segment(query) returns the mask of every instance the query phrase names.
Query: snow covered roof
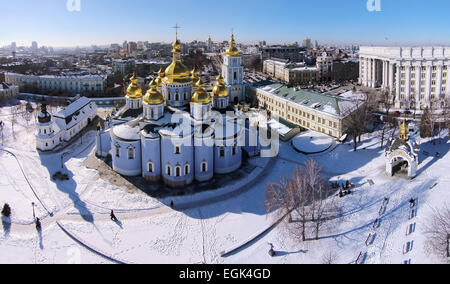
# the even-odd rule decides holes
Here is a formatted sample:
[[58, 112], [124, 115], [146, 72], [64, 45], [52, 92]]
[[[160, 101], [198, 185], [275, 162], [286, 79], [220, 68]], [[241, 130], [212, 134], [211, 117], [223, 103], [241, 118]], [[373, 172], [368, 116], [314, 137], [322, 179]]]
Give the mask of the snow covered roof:
[[64, 118], [64, 119], [69, 117], [75, 113], [76, 112], [80, 110], [91, 102], [90, 98], [82, 97], [81, 98], [77, 100], [54, 115], [55, 117]]
[[354, 111], [358, 106], [360, 96], [355, 97], [348, 94], [345, 96], [339, 96], [323, 94], [307, 90], [300, 90], [276, 83], [278, 84], [267, 85], [259, 89], [279, 97], [292, 103], [297, 104], [315, 111], [324, 113], [325, 114], [335, 116], [342, 118]]

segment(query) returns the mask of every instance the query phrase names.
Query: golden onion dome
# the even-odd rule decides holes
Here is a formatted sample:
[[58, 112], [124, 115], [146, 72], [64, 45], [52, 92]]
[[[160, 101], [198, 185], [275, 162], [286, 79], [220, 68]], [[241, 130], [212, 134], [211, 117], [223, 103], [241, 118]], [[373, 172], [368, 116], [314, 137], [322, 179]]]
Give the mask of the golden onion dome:
[[164, 102], [164, 98], [160, 91], [157, 88], [157, 84], [155, 80], [152, 80], [150, 84], [149, 85], [149, 89], [144, 97], [144, 103], [148, 105], [159, 105], [163, 103]]
[[211, 103], [211, 97], [208, 92], [204, 89], [204, 85], [200, 78], [196, 84], [197, 89], [194, 93], [191, 99], [191, 103], [196, 104], [207, 104]]
[[160, 70], [159, 69], [157, 80], [156, 78], [155, 82], [157, 86], [157, 88], [161, 88], [162, 87], [162, 83], [165, 76], [164, 70], [163, 72], [161, 67]]
[[165, 71], [165, 77], [163, 81], [168, 84], [181, 83], [185, 83], [190, 82], [190, 72], [188, 68], [181, 62], [181, 44], [177, 38], [173, 44], [173, 48], [172, 52], [173, 54], [173, 58], [172, 62]]
[[136, 99], [140, 99], [142, 96], [142, 90], [138, 85], [138, 80], [135, 73], [132, 77], [131, 80], [130, 78], [131, 82], [127, 89], [126, 96], [127, 98]]
[[404, 121], [400, 127], [400, 131], [399, 138], [401, 140], [407, 141], [409, 139], [408, 135], [409, 137], [409, 132], [408, 127], [406, 123], [406, 121]]
[[228, 90], [225, 85], [223, 77], [220, 75], [217, 78], [216, 77], [217, 81], [213, 89], [213, 96], [216, 97], [227, 97], [228, 95]]
[[191, 77], [193, 81], [194, 82], [198, 82], [199, 78], [197, 72], [196, 73], [196, 69], [195, 66], [191, 72]]
[[236, 46], [236, 43], [234, 38], [234, 34], [232, 34], [230, 42], [230, 46], [229, 47], [226, 51], [226, 55], [229, 57], [234, 57], [239, 56], [239, 52]]

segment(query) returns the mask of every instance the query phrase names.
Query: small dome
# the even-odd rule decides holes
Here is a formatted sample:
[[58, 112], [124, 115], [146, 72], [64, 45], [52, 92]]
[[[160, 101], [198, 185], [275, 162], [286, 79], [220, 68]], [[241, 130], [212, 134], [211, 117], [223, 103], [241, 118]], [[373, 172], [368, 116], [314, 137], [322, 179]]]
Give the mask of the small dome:
[[126, 97], [128, 98], [135, 99], [140, 99], [142, 96], [142, 90], [138, 85], [138, 78], [137, 80], [135, 73], [131, 79], [130, 78], [131, 82], [128, 88], [127, 89]]
[[236, 47], [236, 43], [234, 38], [234, 34], [232, 34], [230, 42], [230, 46], [229, 47], [226, 51], [226, 55], [229, 57], [234, 57], [239, 56], [239, 52], [237, 48]]
[[196, 69], [195, 66], [191, 72], [191, 77], [194, 83], [195, 81], [195, 83], [198, 82], [199, 78], [197, 72], [196, 73]]
[[194, 93], [191, 99], [191, 103], [196, 104], [207, 104], [211, 103], [211, 97], [208, 92], [204, 89], [204, 85], [202, 81], [201, 80], [197, 80], [199, 81], [196, 84], [197, 89]]
[[47, 123], [51, 121], [51, 115], [48, 113], [46, 104], [42, 104], [41, 107], [41, 111], [39, 115], [38, 114], [38, 119], [39, 123]]
[[163, 103], [164, 102], [164, 98], [160, 91], [157, 88], [157, 84], [155, 80], [152, 80], [149, 86], [149, 89], [144, 97], [144, 104], [151, 105], [159, 105]]
[[215, 86], [213, 89], [213, 96], [216, 97], [227, 97], [228, 95], [228, 90], [225, 85], [223, 77], [220, 74], [216, 79], [217, 81]]
[[162, 87], [162, 83], [165, 76], [165, 72], [164, 72], [161, 67], [160, 70], [159, 69], [157, 80], [156, 78], [155, 82], [157, 86], [157, 88], [161, 88]]
[[400, 132], [399, 139], [401, 140], [406, 141], [409, 139], [408, 135], [409, 137], [409, 133], [408, 124], [407, 126], [406, 121], [404, 121], [400, 127]]

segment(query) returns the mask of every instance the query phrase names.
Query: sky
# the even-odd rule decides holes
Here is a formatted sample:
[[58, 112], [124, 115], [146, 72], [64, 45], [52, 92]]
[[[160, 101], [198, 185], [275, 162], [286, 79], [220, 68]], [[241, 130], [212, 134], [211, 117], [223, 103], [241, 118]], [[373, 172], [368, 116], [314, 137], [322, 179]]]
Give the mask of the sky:
[[[0, 27], [0, 46], [8, 45], [15, 41], [19, 46], [30, 46], [32, 41], [37, 41], [40, 46], [66, 47], [100, 45], [129, 41], [172, 42], [175, 36], [175, 31], [172, 27], [176, 24], [182, 27], [179, 31], [181, 41], [206, 40], [210, 34], [213, 41], [227, 41], [233, 29], [238, 42], [247, 43], [256, 43], [263, 40], [270, 44], [278, 44], [300, 42], [307, 37], [322, 44], [422, 45], [450, 45], [450, 1], [446, 0], [222, 0], [45, 0], [0, 0], [1, 8]], [[380, 3], [381, 11], [369, 11], [367, 1]], [[80, 2], [80, 11], [67, 8], [67, 2]]]

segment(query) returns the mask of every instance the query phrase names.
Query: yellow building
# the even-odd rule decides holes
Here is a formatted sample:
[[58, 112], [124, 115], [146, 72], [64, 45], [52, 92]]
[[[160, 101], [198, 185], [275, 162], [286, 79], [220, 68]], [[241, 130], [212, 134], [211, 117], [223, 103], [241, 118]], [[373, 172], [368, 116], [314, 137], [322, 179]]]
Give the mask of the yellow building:
[[348, 122], [351, 114], [363, 105], [363, 101], [360, 96], [358, 101], [355, 98], [343, 97], [322, 94], [304, 90], [299, 90], [295, 88], [290, 88], [281, 84], [274, 84], [256, 88], [256, 94], [260, 108], [264, 108], [274, 115], [288, 122], [310, 130], [320, 132], [336, 138], [340, 138], [346, 133]]

